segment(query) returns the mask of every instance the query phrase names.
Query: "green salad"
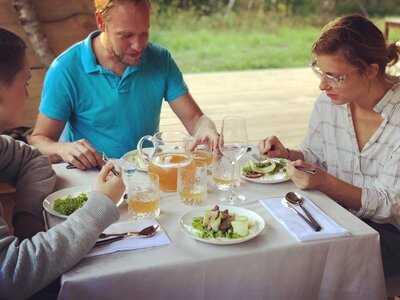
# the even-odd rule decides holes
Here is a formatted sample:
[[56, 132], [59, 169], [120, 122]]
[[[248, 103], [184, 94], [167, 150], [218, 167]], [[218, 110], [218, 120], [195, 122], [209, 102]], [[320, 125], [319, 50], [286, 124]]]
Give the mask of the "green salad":
[[247, 177], [252, 178], [256, 178], [261, 177], [265, 175], [273, 175], [286, 172], [286, 170], [287, 160], [278, 158], [273, 158], [275, 159], [267, 159], [261, 162], [258, 162], [250, 161], [242, 167], [242, 174]]
[[247, 217], [243, 216], [239, 216], [232, 214], [227, 210], [221, 211], [217, 205], [211, 210], [207, 210], [204, 216], [193, 217], [192, 226], [195, 230], [195, 233], [201, 238], [207, 239], [220, 238], [236, 239], [245, 237], [249, 235], [249, 230], [251, 226]]
[[76, 210], [83, 206], [88, 199], [88, 195], [85, 193], [80, 193], [80, 194], [74, 197], [70, 195], [55, 200], [53, 207], [54, 210], [59, 213], [67, 216], [71, 214]]

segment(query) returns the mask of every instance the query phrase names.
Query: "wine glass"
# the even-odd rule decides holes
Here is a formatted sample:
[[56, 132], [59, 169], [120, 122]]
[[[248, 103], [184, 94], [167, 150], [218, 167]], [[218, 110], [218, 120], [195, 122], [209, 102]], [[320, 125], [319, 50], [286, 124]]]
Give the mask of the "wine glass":
[[235, 176], [236, 165], [239, 160], [246, 152], [248, 145], [248, 139], [246, 126], [246, 122], [244, 118], [236, 116], [227, 116], [223, 118], [219, 142], [218, 144], [220, 152], [228, 159], [231, 164], [231, 178], [229, 188], [226, 195], [221, 201], [227, 202], [232, 205], [236, 203], [240, 200], [241, 202], [245, 202], [245, 196], [238, 194], [234, 191], [235, 181], [236, 183]]

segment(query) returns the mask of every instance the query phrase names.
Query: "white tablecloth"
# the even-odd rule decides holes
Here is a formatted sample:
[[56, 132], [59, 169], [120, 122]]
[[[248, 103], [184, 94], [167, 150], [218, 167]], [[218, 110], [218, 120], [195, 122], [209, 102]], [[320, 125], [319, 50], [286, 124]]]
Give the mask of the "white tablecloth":
[[[350, 237], [303, 243], [296, 241], [267, 211], [257, 200], [269, 197], [280, 197], [288, 191], [296, 191], [295, 186], [290, 182], [272, 185], [255, 184], [245, 182], [239, 189], [253, 202], [244, 206], [253, 210], [265, 219], [267, 226], [263, 233], [255, 239], [242, 244], [227, 246], [218, 246], [206, 244], [193, 240], [182, 233], [178, 225], [179, 218], [192, 208], [181, 203], [175, 193], [163, 195], [161, 202], [161, 213], [159, 221], [171, 239], [171, 244], [163, 247], [119, 253], [84, 259], [76, 266], [62, 276], [62, 284], [59, 299], [250, 299], [385, 299], [385, 287], [379, 245], [379, 235], [363, 222], [333, 201], [319, 192], [303, 192], [328, 215], [352, 233]], [[53, 165], [58, 177], [57, 189], [75, 185], [92, 184], [96, 171], [67, 170], [64, 164]], [[207, 204], [216, 203], [220, 192], [209, 193]], [[54, 223], [56, 218], [50, 218], [50, 223]]]

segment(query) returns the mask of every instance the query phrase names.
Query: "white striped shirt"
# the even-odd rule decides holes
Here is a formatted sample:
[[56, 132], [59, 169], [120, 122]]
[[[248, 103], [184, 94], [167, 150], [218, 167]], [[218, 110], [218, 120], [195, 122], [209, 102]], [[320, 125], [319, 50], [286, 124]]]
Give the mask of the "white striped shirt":
[[400, 174], [400, 83], [392, 87], [376, 105], [373, 110], [380, 114], [383, 120], [379, 127], [361, 151], [359, 150], [349, 105], [334, 105], [326, 94], [322, 93], [316, 102], [311, 117], [307, 135], [301, 147], [306, 162], [316, 163], [330, 174], [342, 180], [362, 189], [361, 206], [360, 210], [354, 213], [360, 217], [367, 218], [380, 223], [391, 223], [396, 225], [395, 219], [392, 215], [392, 205], [400, 200], [400, 186], [399, 182]]

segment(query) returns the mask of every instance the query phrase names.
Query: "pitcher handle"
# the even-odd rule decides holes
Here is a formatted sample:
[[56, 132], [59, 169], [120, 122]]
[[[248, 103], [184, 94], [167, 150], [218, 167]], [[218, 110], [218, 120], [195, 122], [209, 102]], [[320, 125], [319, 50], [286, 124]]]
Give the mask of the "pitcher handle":
[[[151, 160], [152, 159], [155, 152], [156, 144], [154, 141], [154, 140], [153, 136], [149, 135], [145, 135], [139, 140], [137, 145], [138, 157], [141, 161], [146, 167]], [[148, 141], [152, 143], [153, 145], [153, 149], [149, 156], [148, 154], [147, 154], [143, 152], [143, 143], [146, 141]]]

